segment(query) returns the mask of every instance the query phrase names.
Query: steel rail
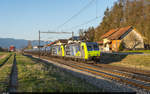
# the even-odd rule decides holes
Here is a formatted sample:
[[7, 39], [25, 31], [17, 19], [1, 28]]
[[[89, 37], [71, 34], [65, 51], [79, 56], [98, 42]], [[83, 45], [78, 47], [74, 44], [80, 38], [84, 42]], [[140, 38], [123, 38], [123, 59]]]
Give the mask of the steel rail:
[[[79, 64], [82, 65], [88, 68], [94, 69], [94, 70], [98, 70], [98, 71], [105, 72], [105, 73], [110, 73], [114, 75], [117, 75], [122, 77], [131, 78], [132, 79], [140, 80], [140, 81], [149, 82], [150, 83], [150, 79], [147, 79], [143, 77], [140, 77], [140, 76], [135, 76], [135, 75], [127, 74], [127, 73], [119, 73], [119, 72], [116, 72], [109, 69], [109, 70], [108, 69], [107, 70], [106, 69], [105, 70], [98, 67], [98, 66], [92, 66], [92, 65], [89, 66], [90, 65], [84, 64], [84, 63], [77, 63]], [[91, 66], [91, 67], [90, 67]]]
[[112, 80], [115, 80], [122, 83], [122, 82], [133, 86], [138, 87], [143, 89], [150, 90], [150, 87], [139, 84], [134, 82], [122, 79], [118, 77], [116, 77], [103, 73], [98, 72], [93, 70], [88, 69], [85, 67], [81, 67], [80, 65], [80, 67], [77, 65], [69, 63], [71, 64], [67, 64], [62, 62], [58, 62], [60, 63], [71, 67], [74, 68], [88, 72], [94, 74], [108, 78]]
[[[142, 75], [149, 77], [150, 77], [150, 71], [138, 70], [137, 69], [135, 70], [131, 68], [123, 67], [122, 67], [118, 66], [120, 67], [111, 65], [106, 64], [108, 65], [102, 64], [92, 64], [95, 66], [106, 68], [110, 68], [115, 69], [121, 71], [127, 72], [135, 74]], [[132, 70], [131, 71], [131, 69], [132, 69]]]

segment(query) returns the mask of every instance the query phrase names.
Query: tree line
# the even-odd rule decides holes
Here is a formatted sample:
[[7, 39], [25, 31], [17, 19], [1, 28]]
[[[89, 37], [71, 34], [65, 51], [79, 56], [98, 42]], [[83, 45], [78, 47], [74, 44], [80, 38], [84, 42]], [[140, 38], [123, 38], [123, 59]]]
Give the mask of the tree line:
[[7, 52], [8, 50], [8, 48], [2, 48], [0, 45], [0, 52]]
[[94, 27], [90, 27], [86, 30], [82, 30], [78, 31], [80, 32], [79, 34], [82, 39], [88, 41], [101, 41], [101, 39], [100, 37], [105, 33], [112, 29], [114, 29], [129, 26], [133, 26], [136, 30], [138, 32], [142, 35], [144, 39], [144, 43], [146, 44], [150, 44], [150, 0], [117, 0], [119, 1], [115, 2], [112, 8], [107, 8], [104, 13], [104, 16], [101, 23], [95, 28]]

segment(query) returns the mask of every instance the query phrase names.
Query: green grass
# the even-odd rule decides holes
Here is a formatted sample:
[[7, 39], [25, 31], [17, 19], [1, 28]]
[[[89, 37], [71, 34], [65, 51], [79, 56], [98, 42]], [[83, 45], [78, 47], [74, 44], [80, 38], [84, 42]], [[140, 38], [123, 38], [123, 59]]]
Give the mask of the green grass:
[[18, 80], [19, 84], [18, 89], [19, 92], [98, 92], [103, 91], [95, 87], [90, 84], [85, 82], [85, 81], [78, 78], [64, 71], [63, 71], [56, 67], [52, 65], [47, 66], [42, 63], [40, 63], [36, 62], [31, 59], [21, 55], [17, 55], [16, 58], [17, 58], [18, 76]]
[[4, 52], [0, 52], [0, 56], [1, 56], [5, 54]]
[[0, 56], [1, 56], [5, 54], [9, 54], [9, 52], [0, 52]]
[[130, 51], [121, 51], [124, 52], [137, 52], [146, 53], [150, 53], [150, 50], [132, 50]]
[[[5, 53], [6, 56], [4, 58], [0, 59], [0, 65], [11, 55], [9, 53]], [[3, 55], [4, 55], [4, 54], [3, 53]]]
[[102, 63], [107, 64], [115, 65], [119, 66], [128, 67], [134, 68], [142, 70], [150, 70], [150, 55], [146, 54], [131, 54], [127, 55], [123, 54], [113, 54], [105, 53], [101, 55], [100, 60]]
[[13, 56], [11, 56], [11, 58], [1, 67], [0, 68], [0, 92], [4, 92], [8, 91], [9, 79], [9, 78], [11, 71], [12, 64], [13, 60]]
[[[120, 61], [116, 62], [113, 62], [109, 64], [120, 66], [130, 67], [135, 68], [136, 67], [138, 69], [146, 70], [150, 70], [150, 55], [128, 55]], [[120, 56], [115, 56], [118, 57]]]

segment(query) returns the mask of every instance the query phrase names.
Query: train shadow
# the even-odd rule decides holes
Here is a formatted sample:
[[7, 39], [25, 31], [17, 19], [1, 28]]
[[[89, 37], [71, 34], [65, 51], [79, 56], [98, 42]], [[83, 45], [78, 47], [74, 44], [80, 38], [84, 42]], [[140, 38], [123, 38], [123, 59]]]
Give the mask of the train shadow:
[[37, 61], [41, 62], [39, 61], [43, 61], [39, 58], [35, 58], [31, 55], [27, 54], [23, 54], [23, 55], [32, 59], [32, 60], [37, 62]]
[[144, 54], [142, 53], [106, 53], [102, 52], [100, 56], [99, 61], [98, 63], [105, 64], [109, 64], [115, 62], [120, 62], [121, 61], [129, 55], [138, 54]]
[[23, 54], [21, 55], [26, 56], [32, 58], [32, 55]]

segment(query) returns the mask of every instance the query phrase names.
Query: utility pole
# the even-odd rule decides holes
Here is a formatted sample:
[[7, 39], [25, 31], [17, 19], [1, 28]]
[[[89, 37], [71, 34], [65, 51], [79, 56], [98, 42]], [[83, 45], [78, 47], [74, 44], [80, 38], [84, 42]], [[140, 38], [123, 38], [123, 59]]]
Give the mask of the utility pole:
[[[51, 34], [49, 33], [54, 34], [72, 34], [72, 38], [74, 36], [74, 32], [57, 32], [49, 31], [45, 32], [41, 31], [43, 32], [39, 31], [39, 37], [40, 37], [40, 33], [45, 33], [49, 34], [47, 33]], [[40, 40], [40, 38], [38, 39]]]
[[41, 33], [39, 29], [39, 47], [38, 45], [39, 51], [39, 60], [40, 58], [40, 33]]
[[74, 32], [72, 32], [72, 39], [73, 41], [74, 33]]
[[40, 57], [40, 47], [41, 49], [40, 42], [40, 34], [42, 33], [46, 33], [49, 34], [47, 33], [56, 34], [72, 34], [72, 39], [74, 35], [74, 32], [55, 32], [51, 31], [41, 32], [39, 29], [39, 47], [38, 45], [39, 49], [39, 59]]

